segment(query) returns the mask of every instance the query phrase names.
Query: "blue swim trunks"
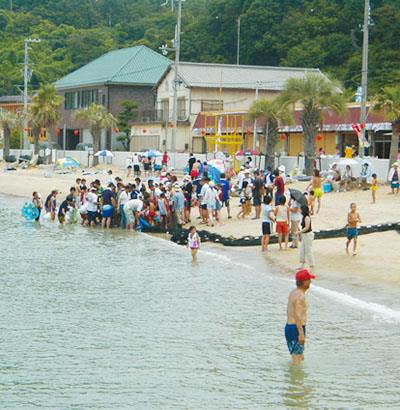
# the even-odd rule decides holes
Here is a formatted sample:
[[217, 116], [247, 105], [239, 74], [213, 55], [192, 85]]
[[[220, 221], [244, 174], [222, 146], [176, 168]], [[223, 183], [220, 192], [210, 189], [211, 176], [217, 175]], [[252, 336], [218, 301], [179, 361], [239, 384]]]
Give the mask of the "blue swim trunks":
[[[285, 329], [285, 336], [290, 354], [299, 355], [303, 354], [304, 350], [304, 345], [299, 344], [298, 339], [299, 334], [298, 333], [297, 326], [294, 324], [286, 324]], [[305, 336], [306, 334], [306, 328], [303, 324], [303, 330]]]
[[102, 213], [102, 217], [105, 218], [110, 218], [112, 216], [113, 212], [113, 206], [111, 205], [104, 205], [103, 208]]
[[394, 189], [398, 189], [399, 187], [399, 181], [392, 181], [391, 184], [391, 188]]
[[347, 239], [350, 240], [351, 240], [357, 237], [358, 236], [358, 232], [357, 228], [347, 228]]

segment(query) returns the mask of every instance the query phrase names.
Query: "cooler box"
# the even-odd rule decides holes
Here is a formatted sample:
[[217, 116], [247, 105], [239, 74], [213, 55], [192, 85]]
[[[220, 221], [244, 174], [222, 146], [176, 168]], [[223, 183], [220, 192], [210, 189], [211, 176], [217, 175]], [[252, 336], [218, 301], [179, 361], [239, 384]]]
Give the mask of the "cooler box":
[[324, 193], [328, 193], [332, 191], [332, 187], [331, 183], [327, 182], [326, 181], [323, 185], [323, 191]]

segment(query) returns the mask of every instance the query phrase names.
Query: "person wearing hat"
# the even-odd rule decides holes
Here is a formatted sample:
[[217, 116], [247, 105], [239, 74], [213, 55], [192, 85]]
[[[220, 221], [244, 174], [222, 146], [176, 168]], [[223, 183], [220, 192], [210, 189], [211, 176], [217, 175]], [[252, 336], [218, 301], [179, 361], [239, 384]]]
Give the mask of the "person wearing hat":
[[174, 191], [171, 201], [172, 214], [173, 218], [173, 225], [182, 225], [183, 223], [184, 200], [184, 196], [180, 187], [179, 183], [175, 183], [173, 187], [173, 191]]
[[289, 295], [287, 309], [287, 322], [284, 331], [287, 344], [292, 360], [292, 365], [299, 365], [304, 358], [304, 350], [306, 333], [307, 315], [308, 306], [305, 295], [310, 287], [312, 279], [316, 277], [306, 269], [301, 269], [295, 274], [296, 284], [296, 288]]
[[397, 162], [394, 162], [389, 172], [388, 180], [391, 184], [391, 193], [394, 194], [394, 193], [398, 194], [399, 192], [399, 173], [398, 169], [399, 165]]

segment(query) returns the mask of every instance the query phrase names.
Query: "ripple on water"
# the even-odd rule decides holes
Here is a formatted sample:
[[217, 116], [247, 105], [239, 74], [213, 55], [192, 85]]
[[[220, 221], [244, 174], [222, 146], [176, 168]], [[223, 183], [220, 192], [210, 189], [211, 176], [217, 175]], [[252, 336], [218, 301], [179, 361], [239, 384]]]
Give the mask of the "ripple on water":
[[309, 408], [392, 407], [398, 398], [397, 378], [399, 363], [397, 352], [399, 325], [374, 318], [373, 312], [341, 303], [333, 297], [313, 291], [310, 296], [310, 321], [305, 365], [295, 370], [288, 365], [288, 355], [283, 336], [286, 299], [292, 284], [267, 273], [260, 275], [247, 265], [232, 263], [227, 256], [201, 252], [199, 265], [192, 265], [187, 249], [140, 234], [108, 233], [76, 227], [60, 228], [49, 223], [41, 226], [21, 223], [14, 210], [0, 207], [0, 233], [2, 264], [0, 268], [0, 321], [1, 331], [0, 389], [2, 408], [164, 408]]

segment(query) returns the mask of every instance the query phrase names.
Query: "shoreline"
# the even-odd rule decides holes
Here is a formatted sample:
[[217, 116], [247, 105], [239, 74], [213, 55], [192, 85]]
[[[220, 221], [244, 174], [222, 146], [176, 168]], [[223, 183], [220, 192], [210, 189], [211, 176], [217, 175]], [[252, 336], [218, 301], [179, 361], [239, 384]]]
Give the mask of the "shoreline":
[[[376, 205], [370, 205], [370, 191], [355, 191], [325, 194], [323, 198], [321, 212], [312, 217], [313, 229], [317, 237], [324, 231], [334, 231], [335, 235], [330, 239], [321, 238], [314, 241], [313, 247], [316, 259], [316, 274], [320, 275], [332, 270], [336, 279], [350, 276], [359, 278], [368, 277], [375, 281], [374, 277], [389, 283], [400, 283], [400, 279], [395, 273], [399, 268], [398, 256], [400, 252], [399, 230], [400, 226], [398, 222], [386, 222], [398, 219], [398, 211], [400, 196], [386, 194], [384, 188], [380, 188]], [[7, 197], [20, 208], [22, 201], [29, 200], [33, 191], [38, 191], [44, 196], [52, 189], [58, 189], [65, 195], [74, 184], [76, 177], [83, 177], [82, 172], [67, 174], [53, 174], [49, 177], [45, 175], [48, 170], [35, 168], [10, 172], [0, 172], [0, 195]], [[248, 251], [263, 254], [258, 250], [261, 233], [259, 220], [250, 220], [227, 219], [226, 208], [221, 210], [221, 222], [212, 228], [207, 227], [205, 235], [219, 239], [207, 244], [232, 252], [237, 253], [241, 259], [243, 255], [248, 255]], [[349, 257], [344, 253], [345, 241], [343, 237], [345, 221], [349, 203], [356, 200], [362, 219], [361, 234], [366, 230], [376, 231], [360, 236], [359, 256]], [[283, 269], [292, 272], [299, 266], [299, 250], [278, 251], [277, 246], [272, 244], [268, 253], [262, 257], [267, 264], [273, 264], [277, 270]], [[235, 246], [222, 247], [221, 238], [245, 238]], [[85, 175], [86, 179], [99, 178], [104, 184], [108, 175], [101, 169], [91, 175]], [[192, 209], [192, 220], [199, 230], [204, 230], [197, 217], [197, 208]], [[231, 200], [232, 217], [236, 214], [239, 205], [237, 197]], [[113, 167], [113, 174], [125, 177], [125, 169]], [[305, 190], [306, 183], [289, 186]], [[167, 239], [166, 234], [148, 233]], [[243, 247], [243, 243], [251, 246]], [[387, 225], [392, 225], [389, 231]]]

